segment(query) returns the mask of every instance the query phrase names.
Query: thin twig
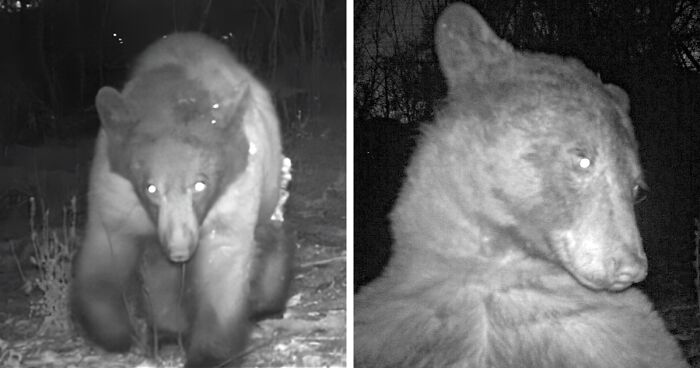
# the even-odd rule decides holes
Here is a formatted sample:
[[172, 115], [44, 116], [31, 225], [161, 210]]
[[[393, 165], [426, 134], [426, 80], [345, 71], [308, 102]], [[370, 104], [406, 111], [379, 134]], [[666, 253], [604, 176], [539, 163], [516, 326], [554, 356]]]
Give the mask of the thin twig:
[[299, 266], [301, 268], [306, 268], [319, 266], [338, 261], [343, 261], [347, 258], [344, 256], [338, 256], [340, 257], [335, 257], [327, 259], [316, 261], [305, 263]]
[[28, 282], [27, 281], [25, 276], [23, 272], [23, 270], [14, 248], [14, 240], [9, 240], [12, 254], [15, 261], [21, 277], [24, 283]]

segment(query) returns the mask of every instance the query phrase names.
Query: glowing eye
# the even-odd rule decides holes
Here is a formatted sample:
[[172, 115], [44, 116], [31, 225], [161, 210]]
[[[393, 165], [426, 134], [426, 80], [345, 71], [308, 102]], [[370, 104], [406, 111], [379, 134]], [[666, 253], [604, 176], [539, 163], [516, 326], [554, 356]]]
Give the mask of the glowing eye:
[[205, 190], [207, 186], [203, 181], [199, 181], [194, 184], [194, 188], [195, 192], [201, 192]]
[[579, 160], [578, 164], [581, 168], [585, 169], [589, 168], [591, 163], [590, 159], [586, 158], [587, 157], [583, 157]]
[[219, 103], [216, 103], [212, 105], [213, 110], [214, 109], [218, 109], [220, 107]]
[[217, 120], [215, 119], [213, 119], [209, 122], [212, 124], [216, 124], [217, 122]]
[[146, 191], [150, 194], [154, 194], [158, 191], [157, 187], [153, 184], [149, 184], [146, 188]]
[[632, 194], [634, 201], [635, 204], [642, 202], [647, 198], [648, 188], [645, 183], [641, 183], [634, 186], [632, 190]]

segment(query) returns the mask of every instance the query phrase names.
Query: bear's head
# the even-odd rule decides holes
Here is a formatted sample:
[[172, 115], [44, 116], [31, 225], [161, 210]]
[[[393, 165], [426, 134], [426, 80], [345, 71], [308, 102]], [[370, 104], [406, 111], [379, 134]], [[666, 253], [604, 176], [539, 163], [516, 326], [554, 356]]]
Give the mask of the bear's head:
[[[434, 127], [429, 127], [409, 174], [409, 178], [403, 194], [413, 191], [423, 193], [413, 206], [413, 213], [422, 213], [426, 216], [419, 220], [402, 213], [394, 213], [397, 237], [413, 231], [412, 236], [421, 236], [421, 221], [439, 221], [427, 217], [448, 221], [478, 239], [478, 249], [468, 250], [485, 256], [517, 246], [528, 254], [560, 265], [582, 284], [593, 289], [620, 290], [646, 277], [647, 264], [634, 214], [635, 197], [644, 186], [632, 125], [627, 115], [629, 106], [626, 94], [618, 87], [605, 85], [579, 62], [554, 56], [522, 53], [495, 35], [478, 13], [466, 5], [456, 3], [443, 13], [436, 25], [437, 54], [448, 85], [448, 97]], [[474, 248], [466, 238], [460, 245], [450, 245], [457, 254], [460, 248]], [[413, 205], [403, 198], [398, 206]], [[438, 242], [449, 238], [445, 234]]]
[[246, 86], [240, 86], [237, 94], [223, 98], [205, 87], [204, 82], [188, 77], [184, 68], [167, 64], [159, 68], [141, 73], [129, 82], [122, 93], [110, 87], [104, 87], [97, 94], [96, 105], [108, 143], [108, 154], [112, 171], [130, 181], [138, 198], [158, 229], [159, 241], [169, 259], [174, 262], [188, 261], [196, 249], [199, 239], [199, 228], [211, 207], [222, 193], [245, 170], [248, 160], [250, 145], [243, 130], [243, 117], [249, 106], [249, 94]]

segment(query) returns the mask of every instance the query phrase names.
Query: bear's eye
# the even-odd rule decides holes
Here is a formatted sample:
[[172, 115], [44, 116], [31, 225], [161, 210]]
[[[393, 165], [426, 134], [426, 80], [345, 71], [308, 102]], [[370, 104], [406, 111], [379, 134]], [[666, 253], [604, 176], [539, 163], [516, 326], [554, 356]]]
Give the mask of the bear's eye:
[[194, 184], [194, 188], [193, 186], [195, 192], [201, 192], [205, 190], [207, 186], [207, 184], [203, 181], [198, 181]]
[[585, 153], [581, 152], [576, 152], [573, 157], [573, 163], [576, 169], [586, 171], [590, 169], [593, 164], [593, 161], [591, 157]]
[[152, 184], [148, 184], [146, 187], [146, 192], [151, 195], [152, 195], [158, 192], [158, 189], [156, 185]]
[[585, 169], [589, 168], [591, 164], [591, 160], [589, 158], [585, 157], [579, 157], [578, 160], [578, 166], [583, 169]]
[[570, 156], [572, 160], [572, 164], [576, 170], [582, 171], [586, 171], [590, 169], [594, 162], [592, 156], [587, 151], [580, 148], [576, 148], [569, 151]]
[[643, 182], [638, 182], [640, 183], [635, 184], [632, 189], [632, 196], [634, 200], [634, 203], [637, 204], [643, 202], [647, 197], [648, 190], [648, 186]]

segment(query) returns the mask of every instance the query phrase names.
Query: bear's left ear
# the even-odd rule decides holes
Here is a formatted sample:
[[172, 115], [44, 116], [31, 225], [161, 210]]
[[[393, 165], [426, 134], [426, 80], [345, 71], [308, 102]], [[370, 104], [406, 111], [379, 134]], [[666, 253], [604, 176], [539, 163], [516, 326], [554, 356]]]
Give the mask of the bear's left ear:
[[477, 11], [468, 5], [461, 3], [454, 3], [444, 10], [436, 22], [435, 36], [436, 50], [442, 70], [447, 80], [449, 89], [472, 80], [476, 71], [486, 65], [495, 63], [513, 55], [513, 49], [511, 45], [497, 36]]
[[605, 84], [605, 88], [609, 94], [622, 108], [624, 112], [629, 113], [630, 107], [629, 97], [625, 91], [621, 88], [615, 85], [611, 84]]
[[96, 107], [102, 126], [111, 138], [121, 139], [135, 121], [126, 101], [118, 91], [111, 87], [103, 87], [98, 92], [96, 96]]

